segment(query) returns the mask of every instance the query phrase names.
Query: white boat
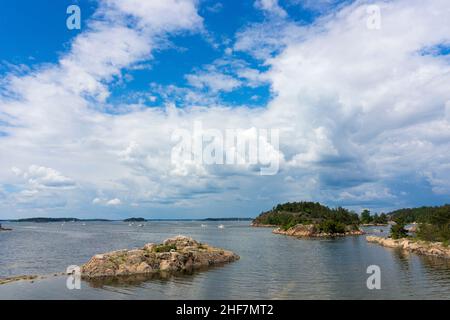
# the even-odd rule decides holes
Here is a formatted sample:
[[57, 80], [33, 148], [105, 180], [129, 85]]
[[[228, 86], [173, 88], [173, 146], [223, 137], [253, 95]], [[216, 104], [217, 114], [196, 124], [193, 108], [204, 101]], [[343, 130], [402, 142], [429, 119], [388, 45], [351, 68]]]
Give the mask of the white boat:
[[222, 224], [218, 226], [219, 229], [223, 229], [226, 227]]
[[204, 224], [201, 224], [202, 229], [203, 228], [206, 228], [208, 226]]
[[143, 224], [139, 224], [138, 227], [144, 227], [144, 225]]

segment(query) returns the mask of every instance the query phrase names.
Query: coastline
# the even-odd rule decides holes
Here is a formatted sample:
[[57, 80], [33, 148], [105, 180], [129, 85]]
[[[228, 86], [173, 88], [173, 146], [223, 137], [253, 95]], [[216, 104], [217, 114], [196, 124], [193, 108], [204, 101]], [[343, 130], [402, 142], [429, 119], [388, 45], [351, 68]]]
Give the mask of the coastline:
[[297, 225], [293, 227], [286, 230], [279, 228], [274, 229], [271, 233], [301, 238], [330, 238], [337, 237], [356, 236], [363, 235], [366, 233], [362, 230], [350, 230], [343, 233], [333, 233], [317, 232], [314, 225]]
[[400, 249], [411, 252], [423, 255], [432, 256], [450, 259], [450, 247], [446, 246], [440, 242], [433, 242], [418, 240], [414, 240], [406, 238], [398, 239], [386, 238], [374, 236], [369, 236], [365, 239], [370, 243], [374, 243], [389, 248]]
[[286, 230], [277, 225], [262, 224], [256, 223], [252, 223], [250, 226], [260, 228], [274, 228], [271, 233], [282, 235], [290, 236], [300, 238], [330, 238], [334, 237], [357, 236], [366, 234], [362, 229], [355, 230], [350, 230], [344, 233], [331, 233], [317, 232], [314, 225], [303, 225], [299, 224]]
[[0, 278], [0, 285], [3, 285], [15, 282], [24, 281], [29, 281], [30, 283], [34, 283], [34, 281], [43, 279], [47, 278], [45, 276], [35, 275], [20, 275], [22, 276], [17, 276], [2, 278]]

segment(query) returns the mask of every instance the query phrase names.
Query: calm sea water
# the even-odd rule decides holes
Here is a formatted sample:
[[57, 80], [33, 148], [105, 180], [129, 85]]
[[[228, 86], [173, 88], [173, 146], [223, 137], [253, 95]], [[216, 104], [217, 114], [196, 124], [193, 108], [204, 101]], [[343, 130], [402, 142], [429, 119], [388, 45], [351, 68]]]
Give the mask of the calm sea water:
[[[50, 275], [43, 280], [0, 285], [0, 299], [405, 299], [450, 299], [450, 260], [420, 256], [367, 243], [364, 236], [322, 240], [302, 240], [271, 234], [271, 229], [249, 227], [249, 222], [227, 222], [224, 229], [218, 229], [218, 223], [212, 222], [206, 223], [207, 227], [202, 227], [200, 222], [150, 222], [141, 228], [121, 222], [93, 222], [84, 224], [78, 222], [74, 223], [24, 224], [7, 223], [14, 231], [0, 233], [0, 277], [30, 274]], [[119, 283], [96, 283], [82, 282], [81, 290], [67, 290], [65, 277], [51, 274], [62, 272], [70, 265], [81, 265], [95, 254], [119, 249], [140, 247], [149, 242], [158, 242], [179, 234], [190, 236], [200, 241], [231, 250], [242, 256], [240, 261], [191, 275], [175, 276], [168, 279], [128, 279]], [[367, 277], [366, 270], [369, 265], [378, 265], [381, 269], [381, 290], [368, 290], [366, 286]]]

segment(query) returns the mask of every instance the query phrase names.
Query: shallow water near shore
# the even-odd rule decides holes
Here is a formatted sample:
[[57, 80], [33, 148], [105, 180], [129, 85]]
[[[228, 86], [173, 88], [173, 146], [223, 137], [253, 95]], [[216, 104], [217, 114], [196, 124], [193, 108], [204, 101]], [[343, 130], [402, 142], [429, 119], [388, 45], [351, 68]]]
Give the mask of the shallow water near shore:
[[[9, 223], [4, 225], [14, 228], [13, 232], [0, 232], [0, 278], [22, 275], [48, 275], [44, 280], [14, 282], [0, 286], [0, 299], [313, 299], [450, 299], [450, 260], [416, 255], [367, 243], [364, 236], [328, 239], [301, 240], [272, 233], [270, 228], [251, 228], [248, 222], [184, 222], [148, 222], [142, 227], [122, 222], [86, 222], [37, 224], [33, 223]], [[242, 257], [239, 261], [186, 275], [179, 275], [160, 278], [134, 277], [101, 281], [82, 281], [80, 290], [67, 290], [65, 276], [53, 276], [54, 273], [64, 272], [69, 265], [80, 265], [86, 262], [95, 254], [120, 249], [140, 247], [149, 242], [157, 243], [179, 234], [189, 236], [202, 242], [233, 251]], [[381, 290], [369, 290], [365, 283], [369, 276], [366, 271], [369, 265], [378, 265], [381, 269]], [[364, 228], [370, 232], [381, 227]], [[226, 228], [218, 229], [219, 224], [224, 224]]]

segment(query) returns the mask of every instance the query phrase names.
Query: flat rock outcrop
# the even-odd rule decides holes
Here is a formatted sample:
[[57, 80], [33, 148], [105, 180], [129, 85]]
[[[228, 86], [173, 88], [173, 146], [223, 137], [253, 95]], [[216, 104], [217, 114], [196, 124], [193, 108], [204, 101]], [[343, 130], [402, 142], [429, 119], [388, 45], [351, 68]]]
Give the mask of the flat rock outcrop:
[[312, 225], [305, 225], [299, 224], [286, 230], [279, 228], [274, 229], [272, 233], [298, 237], [306, 237], [304, 238], [313, 237], [318, 237], [316, 238], [325, 237], [351, 236], [357, 235], [361, 235], [366, 234], [361, 230], [349, 230], [344, 233], [328, 233], [318, 232], [316, 226], [311, 224]]
[[375, 243], [389, 248], [397, 248], [408, 251], [416, 253], [430, 256], [434, 256], [446, 258], [450, 258], [450, 247], [444, 246], [442, 243], [407, 239], [406, 238], [400, 239], [385, 238], [381, 237], [371, 236], [367, 236], [367, 241], [371, 243]]
[[161, 272], [168, 273], [191, 271], [204, 268], [209, 266], [231, 262], [239, 260], [239, 256], [232, 252], [200, 243], [191, 238], [183, 236], [178, 236], [166, 240], [161, 244], [156, 244], [150, 243], [139, 249], [127, 250], [122, 250], [96, 255], [90, 259], [90, 261], [81, 267], [83, 277], [87, 278], [108, 277], [150, 274], [156, 274]]
[[12, 229], [8, 228], [6, 228], [2, 227], [2, 225], [0, 222], [0, 231], [12, 231]]
[[19, 276], [4, 278], [0, 278], [0, 285], [6, 284], [19, 281], [33, 281], [39, 278], [37, 275], [21, 275], [23, 276]]

